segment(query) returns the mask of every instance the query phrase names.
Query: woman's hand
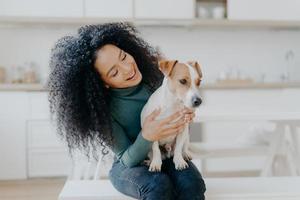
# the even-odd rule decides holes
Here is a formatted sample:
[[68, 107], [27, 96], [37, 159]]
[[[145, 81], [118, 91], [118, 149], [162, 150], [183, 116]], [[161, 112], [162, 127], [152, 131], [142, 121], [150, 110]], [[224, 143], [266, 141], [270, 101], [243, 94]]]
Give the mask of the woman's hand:
[[143, 125], [142, 134], [144, 138], [150, 141], [156, 141], [169, 136], [171, 135], [175, 135], [182, 132], [186, 124], [191, 122], [193, 119], [195, 115], [193, 110], [186, 108], [183, 109], [175, 113], [164, 119], [159, 120], [155, 120], [155, 119], [160, 113], [161, 109], [157, 109], [153, 111], [150, 115], [146, 117]]

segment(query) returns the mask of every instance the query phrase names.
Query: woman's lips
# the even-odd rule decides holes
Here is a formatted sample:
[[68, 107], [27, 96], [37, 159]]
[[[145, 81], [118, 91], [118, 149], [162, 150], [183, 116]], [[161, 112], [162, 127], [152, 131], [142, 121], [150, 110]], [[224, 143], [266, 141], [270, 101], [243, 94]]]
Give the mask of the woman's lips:
[[136, 73], [135, 69], [133, 72], [133, 76], [132, 74], [128, 79], [127, 77], [127, 80], [131, 80], [135, 77]]

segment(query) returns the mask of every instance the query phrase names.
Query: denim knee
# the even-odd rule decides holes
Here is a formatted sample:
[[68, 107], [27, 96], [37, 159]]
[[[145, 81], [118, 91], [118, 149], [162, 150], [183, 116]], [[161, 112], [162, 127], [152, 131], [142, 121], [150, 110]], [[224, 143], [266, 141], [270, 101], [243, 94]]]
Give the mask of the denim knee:
[[202, 179], [189, 180], [183, 181], [180, 185], [177, 198], [179, 200], [203, 200], [205, 199], [205, 195], [206, 188], [204, 180], [201, 178]]
[[150, 200], [171, 200], [175, 199], [175, 191], [172, 183], [168, 175], [161, 173], [156, 173], [158, 174], [154, 174], [152, 180], [147, 185], [142, 188], [141, 189], [141, 199]]

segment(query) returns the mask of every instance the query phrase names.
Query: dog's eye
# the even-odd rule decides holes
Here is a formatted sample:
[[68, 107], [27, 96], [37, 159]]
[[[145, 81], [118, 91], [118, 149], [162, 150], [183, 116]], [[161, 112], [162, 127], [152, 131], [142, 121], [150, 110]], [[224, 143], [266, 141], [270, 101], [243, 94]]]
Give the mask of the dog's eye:
[[186, 79], [180, 79], [179, 82], [184, 85], [188, 82], [187, 81]]

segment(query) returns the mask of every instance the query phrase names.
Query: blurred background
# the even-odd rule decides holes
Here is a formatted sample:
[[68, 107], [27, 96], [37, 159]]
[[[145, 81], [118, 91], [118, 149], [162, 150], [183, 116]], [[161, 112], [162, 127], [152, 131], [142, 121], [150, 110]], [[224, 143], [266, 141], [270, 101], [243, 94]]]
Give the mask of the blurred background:
[[[26, 188], [28, 183], [42, 187], [49, 185], [49, 199], [53, 199], [72, 170], [73, 161], [69, 158], [65, 144], [58, 139], [55, 133], [55, 127], [50, 120], [47, 96], [47, 90], [44, 86], [48, 76], [50, 51], [56, 41], [61, 37], [68, 34], [76, 34], [76, 30], [83, 25], [119, 21], [129, 21], [135, 25], [145, 40], [158, 49], [168, 58], [183, 61], [195, 60], [200, 63], [204, 76], [201, 88], [203, 104], [197, 112], [197, 118], [191, 128], [191, 141], [203, 144], [203, 153], [209, 155], [204, 159], [195, 160], [205, 177], [225, 177], [298, 176], [300, 172], [298, 157], [299, 153], [300, 97], [300, 2], [295, 0], [131, 0], [0, 0], [0, 181], [0, 199], [19, 199], [8, 196], [7, 184], [19, 185]], [[14, 180], [27, 180], [24, 182], [14, 182]]]

